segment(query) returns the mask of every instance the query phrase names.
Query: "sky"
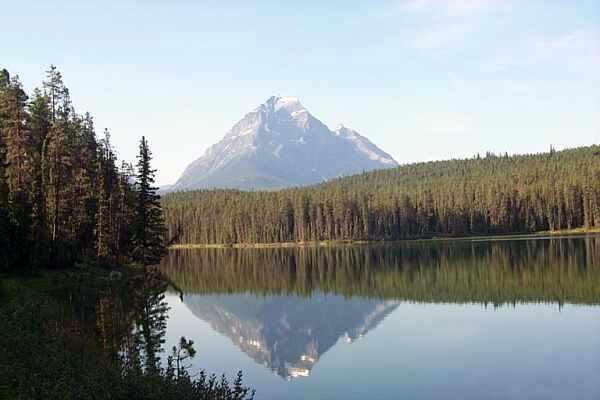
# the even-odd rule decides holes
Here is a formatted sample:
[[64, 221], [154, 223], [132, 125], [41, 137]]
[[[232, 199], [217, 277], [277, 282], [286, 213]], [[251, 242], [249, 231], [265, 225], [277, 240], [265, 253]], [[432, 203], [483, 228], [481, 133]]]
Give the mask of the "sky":
[[98, 134], [109, 127], [120, 159], [135, 160], [139, 138], [145, 134], [154, 153], [158, 184], [173, 183], [187, 165], [225, 135], [232, 125], [272, 95], [295, 96], [316, 117], [332, 128], [341, 123], [362, 133], [401, 163], [473, 156], [488, 151], [513, 154], [535, 152], [600, 143], [600, 0], [521, 0], [249, 1], [60, 1], [0, 0], [0, 66], [19, 76], [28, 92], [40, 85], [50, 64], [56, 65], [63, 74], [78, 113], [90, 112], [94, 117]]

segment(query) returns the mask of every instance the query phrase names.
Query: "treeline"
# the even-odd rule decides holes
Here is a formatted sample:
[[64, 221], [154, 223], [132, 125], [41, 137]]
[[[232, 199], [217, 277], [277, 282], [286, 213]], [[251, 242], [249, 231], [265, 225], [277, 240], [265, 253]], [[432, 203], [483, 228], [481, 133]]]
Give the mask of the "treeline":
[[310, 187], [272, 191], [202, 190], [168, 194], [162, 199], [169, 234], [178, 235], [178, 243], [203, 244], [297, 242], [328, 240], [395, 240], [432, 237], [440, 235], [451, 236], [526, 233], [567, 229], [600, 227], [600, 146], [592, 146], [530, 155], [500, 156], [488, 153], [485, 157], [413, 164], [346, 177]]
[[95, 131], [93, 120], [89, 113], [81, 115], [76, 112], [59, 70], [51, 66], [41, 87], [28, 96], [17, 76], [11, 76], [7, 70], [0, 70], [0, 270], [41, 266], [71, 266], [77, 261], [86, 259], [112, 264], [133, 261], [148, 264], [158, 261], [163, 252], [164, 227], [160, 205], [153, 186], [155, 172], [150, 167], [151, 155], [146, 140], [142, 138], [137, 166], [124, 162], [119, 164], [107, 130], [99, 139]]
[[171, 281], [175, 289], [187, 294], [253, 293], [259, 295], [292, 295], [307, 296], [322, 293], [371, 298], [423, 302], [444, 302], [498, 304], [534, 302], [590, 304], [600, 304], [600, 237], [560, 239], [470, 242], [466, 241], [433, 243], [423, 242], [410, 242], [399, 245], [386, 245], [284, 248], [270, 249], [234, 249], [172, 250], [162, 263], [161, 269]]

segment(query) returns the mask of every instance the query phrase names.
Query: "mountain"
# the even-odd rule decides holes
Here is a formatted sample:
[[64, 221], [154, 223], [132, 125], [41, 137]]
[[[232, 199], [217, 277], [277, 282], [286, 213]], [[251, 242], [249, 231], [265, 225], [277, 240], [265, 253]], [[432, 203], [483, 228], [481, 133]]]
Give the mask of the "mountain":
[[271, 97], [265, 103], [246, 115], [234, 125], [221, 141], [208, 148], [202, 156], [190, 164], [170, 190], [174, 191], [204, 188], [268, 189], [313, 184], [333, 178], [359, 173], [370, 170], [387, 168], [397, 166], [396, 161], [359, 133], [343, 126], [334, 131], [310, 114], [296, 97]]

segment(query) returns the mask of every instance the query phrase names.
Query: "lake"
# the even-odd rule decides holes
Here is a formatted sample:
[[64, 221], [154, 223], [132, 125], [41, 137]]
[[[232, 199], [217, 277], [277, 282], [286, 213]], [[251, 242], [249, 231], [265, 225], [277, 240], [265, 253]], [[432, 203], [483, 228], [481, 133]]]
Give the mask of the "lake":
[[192, 361], [192, 372], [200, 369], [233, 377], [238, 370], [244, 371], [244, 382], [257, 390], [256, 399], [502, 399], [600, 399], [600, 236], [582, 236], [499, 240], [467, 240], [309, 248], [251, 249], [207, 249], [173, 250], [160, 266], [170, 283], [164, 296], [169, 308], [165, 338], [165, 348], [170, 348], [182, 336], [193, 340], [197, 355]]

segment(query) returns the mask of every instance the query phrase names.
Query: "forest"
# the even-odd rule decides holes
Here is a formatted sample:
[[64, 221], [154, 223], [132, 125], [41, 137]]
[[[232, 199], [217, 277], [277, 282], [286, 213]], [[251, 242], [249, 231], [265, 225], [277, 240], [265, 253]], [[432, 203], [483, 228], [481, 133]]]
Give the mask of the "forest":
[[202, 190], [166, 194], [162, 200], [168, 234], [181, 244], [239, 244], [324, 241], [372, 241], [479, 235], [493, 235], [579, 229], [588, 230], [600, 228], [600, 145], [557, 151], [552, 148], [546, 153], [508, 156], [489, 153], [466, 159], [417, 163], [340, 178], [317, 185], [274, 191]]
[[163, 298], [168, 281], [154, 267], [165, 255], [168, 242], [160, 200], [154, 181], [156, 171], [151, 167], [152, 153], [145, 137], [141, 137], [136, 164], [119, 163], [107, 129], [98, 139], [91, 115], [76, 112], [60, 72], [51, 65], [41, 86], [28, 96], [18, 76], [0, 68], [0, 322], [0, 398], [15, 399], [239, 399], [253, 398], [253, 391], [241, 385], [241, 373], [233, 381], [203, 374], [191, 376], [186, 369], [195, 353], [192, 342], [183, 337], [161, 363], [168, 307]]
[[123, 162], [119, 164], [109, 131], [105, 130], [99, 139], [96, 134], [92, 116], [88, 113], [81, 115], [76, 112], [60, 72], [51, 66], [41, 87], [34, 90], [31, 96], [27, 95], [18, 77], [4, 69], [0, 71], [0, 271], [40, 267], [69, 267], [83, 261], [115, 266], [135, 262], [146, 265], [158, 262], [164, 253], [164, 223], [158, 195], [154, 186], [154, 171], [150, 166], [152, 155], [146, 140], [142, 136], [137, 164]]

